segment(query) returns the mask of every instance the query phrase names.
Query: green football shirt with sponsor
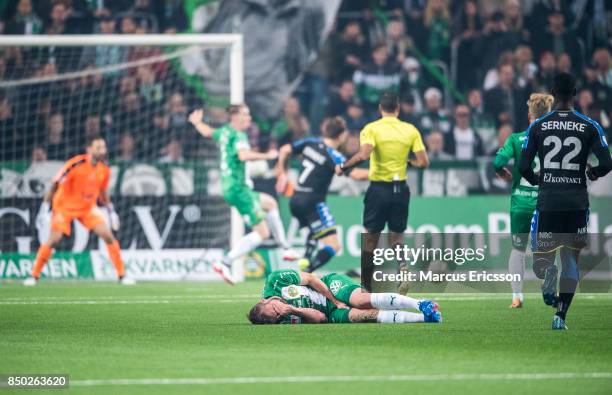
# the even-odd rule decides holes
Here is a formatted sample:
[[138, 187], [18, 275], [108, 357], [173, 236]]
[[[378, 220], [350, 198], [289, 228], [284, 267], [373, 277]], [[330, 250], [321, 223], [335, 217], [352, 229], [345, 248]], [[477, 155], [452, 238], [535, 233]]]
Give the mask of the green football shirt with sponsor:
[[[328, 318], [335, 306], [321, 294], [309, 287], [300, 285], [300, 276], [298, 272], [294, 270], [277, 270], [268, 275], [263, 291], [263, 298], [265, 299], [276, 296], [281, 298], [291, 305], [298, 308], [311, 308], [323, 312]], [[283, 318], [282, 323], [300, 323], [299, 317], [293, 316], [288, 316]]]
[[[520, 133], [514, 133], [508, 137], [503, 147], [499, 149], [493, 162], [494, 169], [498, 170], [505, 166], [511, 159], [515, 160], [512, 172], [512, 178], [511, 211], [528, 212], [534, 212], [537, 203], [538, 187], [533, 186], [525, 179], [521, 176], [518, 165], [521, 155], [522, 145], [527, 136], [527, 131]], [[539, 159], [536, 157], [532, 166], [534, 172], [538, 172], [540, 168]]]
[[224, 194], [233, 191], [248, 187], [245, 162], [241, 161], [238, 156], [239, 150], [249, 150], [250, 146], [247, 134], [238, 130], [227, 124], [213, 131], [212, 137], [218, 143], [220, 151], [220, 159], [221, 183]]

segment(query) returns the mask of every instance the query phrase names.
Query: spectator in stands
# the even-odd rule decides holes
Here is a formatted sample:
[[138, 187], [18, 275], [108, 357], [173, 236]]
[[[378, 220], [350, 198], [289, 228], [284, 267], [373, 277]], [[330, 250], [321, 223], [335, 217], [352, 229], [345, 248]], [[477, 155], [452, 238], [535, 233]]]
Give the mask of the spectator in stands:
[[411, 97], [415, 108], [415, 112], [421, 112], [423, 108], [422, 94], [425, 87], [425, 82], [421, 70], [421, 66], [417, 59], [413, 57], [407, 57], [402, 64], [402, 68], [403, 72], [400, 91], [406, 95]]
[[[482, 75], [488, 70], [497, 65], [501, 53], [508, 51], [513, 51], [520, 42], [520, 38], [516, 33], [509, 31], [506, 25], [504, 14], [500, 12], [495, 12], [487, 21], [483, 30], [483, 35], [475, 47], [473, 56], [477, 56], [481, 59], [480, 68]], [[466, 73], [474, 72], [471, 70], [467, 70]]]
[[426, 30], [427, 38], [425, 46], [425, 52], [429, 59], [434, 60], [441, 60], [447, 63], [449, 58], [450, 40], [451, 31], [450, 30], [450, 14], [447, 0], [428, 0], [426, 8], [423, 16], [424, 26]]
[[400, 98], [400, 110], [399, 119], [404, 122], [410, 123], [414, 125], [419, 129], [418, 123], [417, 112], [413, 96], [409, 93], [404, 93]]
[[514, 131], [512, 125], [508, 123], [504, 123], [498, 128], [497, 139], [497, 147], [489, 153], [489, 156], [495, 156], [498, 150], [503, 147], [507, 139]]
[[556, 74], [557, 65], [556, 64], [556, 60], [552, 52], [546, 51], [541, 54], [539, 64], [539, 68], [536, 74], [536, 89], [543, 92], [548, 92], [552, 89], [553, 83], [553, 79]]
[[388, 50], [385, 44], [377, 44], [372, 51], [372, 60], [364, 66], [359, 68], [354, 74], [353, 79], [356, 89], [358, 99], [364, 109], [367, 118], [372, 119], [376, 117], [378, 113], [378, 106], [380, 95], [386, 91], [399, 91], [400, 79], [399, 66], [389, 58]]
[[594, 75], [594, 79], [600, 83], [600, 84], [609, 88], [612, 88], [612, 57], [609, 50], [606, 48], [599, 48], [594, 51], [592, 59], [593, 68], [589, 68], [587, 72], [592, 72]]
[[341, 36], [337, 43], [338, 48], [333, 51], [339, 54], [339, 64], [337, 64], [335, 68], [339, 70], [338, 77], [339, 79], [343, 80], [352, 78], [355, 71], [363, 65], [364, 60], [367, 56], [367, 46], [360, 25], [355, 21], [350, 21], [344, 28]]
[[425, 135], [434, 129], [438, 130], [444, 134], [448, 134], [451, 129], [451, 124], [445, 111], [442, 107], [442, 94], [439, 89], [433, 87], [426, 90], [424, 95], [425, 101], [425, 110], [419, 115], [418, 122], [421, 132]]
[[296, 114], [291, 116], [287, 118], [287, 128], [286, 133], [279, 138], [277, 144], [279, 147], [307, 137], [309, 133], [310, 126], [306, 117], [300, 114]]
[[344, 118], [347, 124], [347, 128], [351, 134], [359, 135], [359, 133], [368, 121], [366, 118], [362, 107], [355, 103], [348, 106], [346, 113], [344, 114]]
[[607, 49], [601, 48], [595, 51], [592, 59], [593, 67], [585, 70], [586, 82], [585, 86], [592, 91], [594, 99], [594, 106], [601, 109], [605, 112], [607, 120], [600, 119], [609, 125], [602, 125], [606, 130], [610, 131], [610, 118], [612, 115], [612, 66], [610, 53]]
[[488, 70], [485, 76], [483, 84], [483, 88], [485, 91], [493, 88], [499, 84], [499, 71], [502, 65], [511, 64], [514, 68], [514, 56], [512, 51], [504, 51], [500, 56], [497, 66]]
[[47, 122], [47, 134], [45, 144], [45, 149], [50, 160], [64, 160], [71, 154], [68, 150], [67, 143], [64, 138], [64, 118], [62, 114], [56, 112], [50, 116]]
[[295, 121], [295, 119], [302, 116], [300, 105], [299, 101], [294, 97], [290, 97], [285, 100], [283, 107], [283, 114], [281, 118], [272, 128], [271, 134], [273, 138], [278, 139], [288, 133], [290, 123]]
[[54, 4], [51, 9], [47, 26], [45, 28], [45, 34], [68, 34], [75, 32], [68, 29], [68, 19], [70, 15], [70, 10], [66, 3], [60, 1]]
[[161, 81], [155, 78], [155, 74], [152, 70], [150, 66], [145, 65], [138, 68], [136, 75], [138, 82], [138, 87], [139, 95], [142, 97], [146, 104], [151, 105], [157, 104], [162, 102], [164, 98], [164, 94], [163, 85]]
[[157, 14], [157, 18], [161, 31], [171, 34], [184, 31], [188, 26], [187, 16], [185, 14], [183, 2], [182, 0], [165, 0], [162, 7], [158, 7]]
[[460, 104], [455, 107], [454, 118], [454, 125], [451, 132], [446, 134], [445, 139], [445, 151], [459, 160], [472, 160], [479, 156], [484, 155], [483, 143], [479, 135], [470, 124], [470, 111], [468, 106], [464, 104]]
[[512, 64], [505, 64], [499, 67], [499, 83], [496, 87], [486, 91], [484, 97], [485, 111], [499, 124], [506, 122], [510, 122], [516, 130], [526, 127], [526, 120], [524, 108], [526, 100], [526, 95], [525, 90], [517, 86], [514, 82], [514, 68]]
[[[92, 65], [98, 68], [104, 67], [110, 65], [116, 65], [121, 63], [124, 61], [126, 54], [126, 48], [119, 46], [98, 45], [96, 46], [88, 46], [83, 49], [80, 62], [81, 67]], [[115, 19], [109, 16], [101, 16], [98, 20], [98, 26], [99, 34], [116, 34], [116, 24]], [[104, 74], [107, 76], [116, 76], [120, 75], [120, 71], [114, 71]]]
[[402, 65], [407, 56], [408, 48], [410, 44], [408, 38], [405, 34], [405, 29], [404, 22], [399, 19], [393, 19], [388, 23], [386, 30], [386, 43], [388, 50], [390, 59], [400, 65]]
[[120, 30], [122, 34], [135, 34], [138, 26], [133, 18], [129, 16], [126, 16], [121, 19], [120, 28]]
[[122, 162], [132, 162], [136, 160], [136, 142], [134, 137], [131, 133], [127, 132], [120, 135], [117, 153], [116, 160]]
[[514, 61], [517, 74], [517, 84], [522, 88], [535, 85], [535, 80], [538, 69], [537, 65], [533, 61], [533, 53], [530, 47], [526, 45], [519, 45], [514, 52]]
[[35, 146], [32, 150], [31, 157], [31, 161], [34, 162], [43, 162], [48, 160], [47, 154], [43, 146]]
[[87, 146], [83, 143], [90, 141], [91, 138], [102, 135], [101, 119], [99, 114], [88, 114], [85, 119], [83, 125], [84, 134], [80, 140], [80, 146], [83, 147]]
[[459, 13], [457, 13], [453, 22], [453, 37], [460, 37], [463, 39], [470, 39], [476, 36], [482, 29], [482, 20], [478, 8], [477, 0], [466, 0], [463, 5]]
[[496, 132], [494, 119], [484, 111], [484, 107], [482, 97], [482, 92], [476, 88], [468, 92], [468, 104], [470, 111], [470, 123], [475, 130], [476, 130], [483, 140], [483, 146], [488, 147], [495, 138]]
[[162, 155], [158, 161], [159, 163], [172, 164], [179, 164], [184, 163], [185, 160], [182, 153], [182, 146], [178, 138], [173, 138], [162, 150]]
[[456, 15], [453, 25], [455, 30], [452, 36], [459, 39], [457, 51], [456, 63], [459, 74], [457, 82], [457, 88], [463, 91], [476, 87], [480, 81], [478, 73], [474, 72], [480, 65], [480, 57], [475, 55], [478, 48], [479, 40], [479, 36], [483, 28], [482, 20], [480, 15], [478, 5], [476, 0], [466, 0], [461, 10]]
[[179, 92], [175, 92], [168, 98], [167, 107], [167, 112], [169, 116], [170, 127], [174, 133], [178, 135], [182, 134], [187, 125], [187, 120], [188, 116], [187, 107], [184, 101], [183, 95]]
[[17, 130], [13, 112], [13, 107], [7, 96], [3, 95], [0, 98], [0, 151], [6, 159], [4, 160], [12, 160], [19, 159], [19, 148], [23, 147], [23, 142], [26, 137], [25, 133], [21, 133]]
[[535, 34], [532, 39], [536, 54], [540, 55], [546, 51], [551, 51], [556, 57], [565, 52], [569, 54], [575, 67], [574, 71], [578, 71], [582, 69], [582, 58], [580, 45], [573, 31], [566, 29], [565, 17], [561, 11], [556, 11], [548, 16], [548, 25], [546, 31]]
[[442, 160], [452, 160], [453, 156], [445, 152], [444, 141], [444, 135], [440, 132], [434, 129], [425, 137], [425, 143], [427, 148], [427, 152], [428, 156], [431, 161]]
[[339, 116], [345, 114], [349, 106], [353, 104], [355, 100], [355, 88], [353, 82], [349, 80], [343, 81], [338, 89], [331, 93], [331, 97], [326, 112], [329, 117]]
[[524, 19], [523, 12], [520, 0], [506, 0], [504, 11], [504, 20], [509, 32], [513, 32], [523, 41], [529, 40], [529, 32], [526, 27]]
[[380, 43], [385, 41], [386, 35], [386, 31], [385, 27], [383, 23], [378, 17], [373, 14], [371, 7], [364, 7], [362, 11], [362, 25], [363, 29], [367, 42], [368, 46], [371, 48]]
[[18, 34], [29, 35], [42, 33], [43, 27], [42, 21], [36, 14], [33, 9], [31, 0], [19, 0], [17, 6], [16, 13], [12, 19], [8, 22], [5, 30], [6, 34]]
[[557, 72], [561, 73], [561, 72], [565, 73], [572, 74], [572, 67], [571, 58], [567, 53], [563, 53], [558, 56], [557, 61]]

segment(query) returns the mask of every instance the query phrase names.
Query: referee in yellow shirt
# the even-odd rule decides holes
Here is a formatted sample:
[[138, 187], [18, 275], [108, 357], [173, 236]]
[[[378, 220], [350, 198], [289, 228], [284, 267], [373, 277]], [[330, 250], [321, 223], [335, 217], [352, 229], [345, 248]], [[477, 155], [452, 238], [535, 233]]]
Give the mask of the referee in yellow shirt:
[[[392, 247], [403, 242], [403, 233], [407, 226], [410, 191], [406, 181], [407, 166], [426, 168], [430, 163], [420, 133], [416, 127], [411, 124], [403, 122], [398, 119], [400, 108], [397, 94], [390, 92], [382, 94], [379, 104], [381, 119], [366, 125], [360, 134], [360, 149], [352, 158], [336, 167], [336, 172], [339, 176], [347, 169], [353, 167], [370, 158], [369, 178], [370, 182], [364, 201], [363, 225], [367, 232], [362, 249], [362, 284], [370, 291], [373, 251], [376, 247], [381, 233], [387, 224], [389, 233], [389, 245]], [[415, 154], [411, 159], [410, 153]]]

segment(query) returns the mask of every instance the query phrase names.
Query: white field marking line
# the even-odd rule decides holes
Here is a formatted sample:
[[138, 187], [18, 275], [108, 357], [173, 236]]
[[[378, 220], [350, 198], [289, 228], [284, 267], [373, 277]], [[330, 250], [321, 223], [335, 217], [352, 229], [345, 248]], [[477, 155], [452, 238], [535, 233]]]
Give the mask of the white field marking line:
[[70, 380], [70, 386], [122, 386], [145, 385], [216, 385], [249, 384], [292, 383], [350, 382], [379, 382], [392, 381], [396, 382], [409, 381], [489, 381], [498, 380], [503, 381], [526, 380], [591, 379], [612, 379], [612, 372], [568, 373], [493, 373], [471, 374], [444, 374], [422, 375], [396, 375], [356, 376], [350, 375], [328, 376], [298, 376], [276, 377], [240, 377], [218, 378], [159, 378], [137, 379], [112, 379], [90, 380]]

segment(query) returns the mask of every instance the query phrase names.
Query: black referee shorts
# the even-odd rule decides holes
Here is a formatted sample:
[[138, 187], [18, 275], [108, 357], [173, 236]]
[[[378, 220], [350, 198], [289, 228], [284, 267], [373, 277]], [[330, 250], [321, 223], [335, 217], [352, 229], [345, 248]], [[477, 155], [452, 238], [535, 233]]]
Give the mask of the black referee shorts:
[[404, 181], [394, 183], [392, 182], [371, 182], [365, 195], [364, 202], [364, 206], [363, 225], [368, 232], [378, 233], [383, 231], [387, 224], [389, 231], [397, 233], [403, 233], [407, 225], [410, 196], [410, 191], [408, 186]]

